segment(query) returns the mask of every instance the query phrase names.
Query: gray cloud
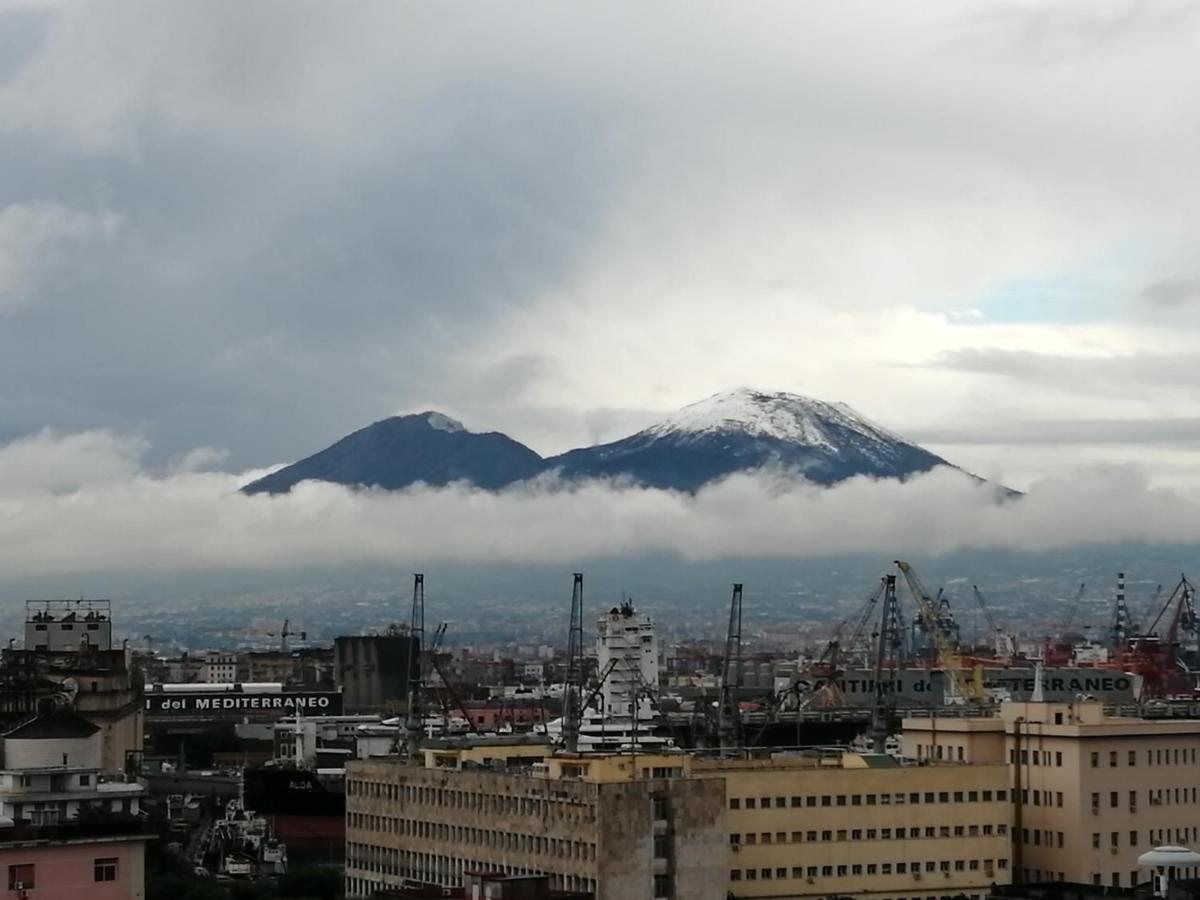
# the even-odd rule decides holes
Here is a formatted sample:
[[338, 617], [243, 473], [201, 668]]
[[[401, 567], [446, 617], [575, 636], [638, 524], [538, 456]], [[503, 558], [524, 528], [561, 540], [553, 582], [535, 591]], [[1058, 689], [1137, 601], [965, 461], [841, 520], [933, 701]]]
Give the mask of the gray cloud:
[[917, 429], [909, 433], [910, 438], [922, 443], [960, 445], [1051, 445], [1055, 446], [1117, 444], [1200, 444], [1200, 418], [1173, 418], [1169, 419], [1085, 419], [1008, 422], [965, 429]]
[[[1051, 56], [1080, 39], [1107, 48], [1054, 70], [1012, 56], [944, 52], [947, 34], [990, 13], [993, 4], [934, 3], [903, 12], [850, 3], [815, 11], [770, 4], [755, 11], [683, 4], [458, 11], [444, 6], [262, 2], [220, 8], [118, 2], [53, 6], [21, 21], [0, 17], [1, 209], [60, 209], [121, 219], [105, 238], [47, 240], [38, 252], [0, 241], [0, 259], [52, 302], [19, 301], [0, 327], [0, 379], [22, 389], [0, 393], [0, 440], [52, 428], [145, 435], [151, 470], [179, 464], [194, 447], [225, 447], [234, 470], [294, 459], [396, 409], [443, 407], [480, 427], [501, 428], [545, 452], [608, 436], [718, 389], [749, 382], [848, 401], [902, 431], [912, 409], [953, 423], [976, 404], [966, 374], [985, 371], [986, 344], [1044, 348], [1056, 334], [1049, 314], [1016, 336], [990, 333], [987, 317], [955, 317], [1007, 279], [1057, 271], [1147, 235], [1185, 245], [1200, 197], [1185, 173], [1200, 149], [1188, 81], [1163, 75], [1191, 69], [1195, 18], [1108, 5], [1034, 24], [986, 23], [981, 28], [1035, 36]], [[993, 357], [991, 366], [1025, 371], [1005, 399], [1019, 408], [1029, 383], [1057, 388], [1091, 377], [1092, 368]], [[1175, 397], [1191, 398], [1192, 371], [1169, 360], [1159, 382]], [[1157, 337], [1131, 328], [1121, 353], [1156, 346]], [[945, 354], [941, 369], [895, 364]], [[1073, 395], [1047, 414], [1075, 415]]]
[[969, 373], [1003, 376], [1067, 393], [1142, 396], [1147, 387], [1155, 387], [1183, 395], [1200, 395], [1200, 383], [1195, 379], [1196, 363], [1191, 353], [1142, 353], [1101, 357], [1060, 355], [1018, 350], [986, 349], [969, 349], [942, 354], [930, 364], [934, 367]]
[[1182, 306], [1200, 299], [1200, 279], [1180, 278], [1168, 278], [1149, 283], [1139, 294], [1141, 299], [1155, 306], [1170, 308]]

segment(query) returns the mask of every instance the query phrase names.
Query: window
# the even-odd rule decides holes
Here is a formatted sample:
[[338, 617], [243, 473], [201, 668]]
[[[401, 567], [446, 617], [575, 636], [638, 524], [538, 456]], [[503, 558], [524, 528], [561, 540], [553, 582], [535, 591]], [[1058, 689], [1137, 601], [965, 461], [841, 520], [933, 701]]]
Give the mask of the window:
[[118, 866], [118, 859], [106, 857], [104, 858], [96, 858], [94, 861], [94, 882], [108, 882], [117, 880]]
[[1056, 767], [1062, 767], [1063, 761], [1063, 755], [1061, 751], [1055, 751], [1055, 763]]
[[741, 838], [740, 834], [734, 833], [730, 835], [730, 845], [740, 845]]
[[1117, 762], [1118, 755], [1116, 750], [1109, 751], [1109, 767], [1116, 767], [1118, 763]]
[[740, 809], [741, 803], [739, 798], [730, 798], [729, 805], [731, 810], [735, 810]]
[[1110, 807], [1115, 808], [1119, 807], [1119, 793], [1116, 791], [1112, 791], [1110, 794]]
[[1100, 794], [1097, 792], [1093, 792], [1091, 795], [1091, 805], [1093, 809], [1098, 809], [1100, 805]]
[[653, 797], [653, 816], [655, 820], [664, 820], [668, 818], [668, 803], [666, 798], [662, 797]]
[[81, 774], [79, 777], [79, 784], [82, 788], [90, 785], [90, 774]]
[[1135, 811], [1137, 804], [1137, 792], [1132, 790], [1129, 793], [1129, 806], [1131, 811]]
[[1099, 763], [1099, 752], [1093, 751], [1090, 755], [1090, 760], [1092, 768], [1098, 767]]
[[1129, 843], [1132, 848], [1138, 846], [1138, 832], [1135, 830], [1131, 830], [1129, 833]]
[[745, 809], [756, 809], [756, 803], [755, 798], [750, 797], [745, 799]]
[[18, 864], [8, 866], [8, 887], [10, 891], [15, 890], [30, 889], [35, 887], [35, 866], [31, 864]]
[[761, 875], [762, 879], [772, 879], [772, 868], [761, 868]]
[[1100, 848], [1100, 833], [1092, 833], [1092, 848]]
[[661, 897], [669, 897], [671, 894], [671, 879], [669, 875], [663, 874], [656, 874], [654, 877], [654, 895], [656, 898]]
[[785, 808], [787, 805], [787, 797], [775, 797], [775, 808]]
[[802, 798], [799, 796], [791, 796], [791, 807], [796, 808], [802, 806]]
[[741, 870], [736, 869], [730, 871], [730, 881], [741, 881]]
[[823, 795], [821, 798], [821, 807], [828, 807], [832, 805], [832, 797], [829, 795]]
[[757, 845], [757, 833], [746, 833], [745, 840], [746, 844], [751, 845]]
[[1111, 846], [1115, 848], [1119, 846], [1119, 832], [1112, 832], [1110, 838]]
[[654, 840], [654, 858], [665, 859], [670, 857], [671, 841], [667, 835], [655, 835]]
[[1128, 766], [1136, 766], [1136, 751], [1130, 750], [1128, 753]]

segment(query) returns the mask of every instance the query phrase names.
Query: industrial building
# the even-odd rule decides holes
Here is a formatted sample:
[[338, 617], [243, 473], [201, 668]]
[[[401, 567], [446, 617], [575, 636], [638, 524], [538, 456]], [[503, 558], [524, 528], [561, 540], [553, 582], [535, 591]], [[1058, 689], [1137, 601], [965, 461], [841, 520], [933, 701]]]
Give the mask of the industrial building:
[[333, 666], [336, 686], [342, 693], [344, 711], [348, 713], [395, 712], [407, 697], [414, 645], [419, 645], [419, 639], [403, 634], [391, 635], [340, 636], [335, 639]]
[[986, 718], [909, 717], [903, 721], [904, 753], [926, 760], [954, 759], [986, 765], [1007, 764], [1013, 796], [1013, 864], [1024, 882], [1061, 882], [1117, 888], [1133, 888], [1146, 878], [1136, 862], [1141, 853], [1161, 844], [1193, 845], [1200, 840], [1200, 767], [1197, 758], [1200, 745], [1200, 720], [1107, 715], [1100, 701], [1069, 702], [1016, 702], [1003, 704], [998, 716]]

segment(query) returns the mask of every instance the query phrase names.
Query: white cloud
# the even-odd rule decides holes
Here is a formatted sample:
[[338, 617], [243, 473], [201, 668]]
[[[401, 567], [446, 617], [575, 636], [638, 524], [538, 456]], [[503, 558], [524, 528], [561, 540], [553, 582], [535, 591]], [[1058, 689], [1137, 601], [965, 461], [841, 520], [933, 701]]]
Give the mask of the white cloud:
[[967, 547], [1000, 547], [1038, 550], [1116, 541], [1200, 542], [1200, 496], [1152, 487], [1136, 468], [1100, 468], [1039, 482], [1021, 500], [997, 503], [993, 491], [951, 471], [934, 472], [907, 483], [854, 479], [830, 490], [803, 486], [769, 475], [732, 477], [693, 496], [593, 483], [569, 491], [547, 482], [494, 494], [458, 487], [397, 492], [355, 491], [311, 481], [282, 496], [243, 496], [236, 488], [257, 473], [187, 473], [153, 477], [135, 466], [144, 445], [109, 434], [55, 435], [44, 433], [0, 448], [0, 567], [11, 576], [102, 570], [278, 569], [355, 563], [440, 560], [525, 561], [578, 560], [630, 553], [667, 552], [689, 559], [858, 552], [931, 554]]
[[113, 213], [95, 213], [71, 209], [52, 203], [36, 202], [25, 204], [11, 204], [0, 209], [0, 313], [12, 311], [30, 302], [38, 276], [60, 264], [68, 244], [112, 237], [121, 222]]

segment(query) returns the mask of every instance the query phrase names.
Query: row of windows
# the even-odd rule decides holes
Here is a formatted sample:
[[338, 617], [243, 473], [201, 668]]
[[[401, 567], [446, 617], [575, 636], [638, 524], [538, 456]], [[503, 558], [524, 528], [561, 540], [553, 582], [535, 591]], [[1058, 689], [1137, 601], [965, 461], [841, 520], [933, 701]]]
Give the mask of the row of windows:
[[730, 834], [730, 844], [741, 845], [826, 842], [832, 841], [889, 840], [898, 840], [928, 838], [970, 837], [1000, 835], [1008, 835], [1008, 825], [1002, 823], [994, 826], [990, 824], [962, 826], [932, 826], [905, 828], [884, 828], [793, 831], [789, 832], [784, 831], [738, 834]]
[[[1145, 764], [1154, 766], [1187, 764], [1195, 765], [1197, 761], [1197, 750], [1194, 746], [1193, 747], [1167, 748], [1145, 749], [1144, 754]], [[1020, 754], [1021, 763], [1026, 765], [1063, 767], [1063, 752], [1057, 751], [1021, 749]], [[1108, 767], [1118, 767], [1122, 758], [1121, 750], [1108, 750], [1106, 756]], [[1130, 749], [1124, 752], [1125, 766], [1137, 767], [1139, 754], [1137, 750]], [[1090, 768], [1100, 768], [1102, 756], [1101, 751], [1090, 751]], [[1017, 757], [1015, 748], [1009, 748], [1009, 764], [1015, 763]], [[938, 758], [942, 758], [939, 751]], [[959, 758], [961, 760], [961, 747]]]
[[544, 870], [478, 860], [468, 860], [440, 855], [397, 850], [347, 842], [347, 864], [346, 893], [348, 897], [369, 897], [386, 888], [396, 888], [404, 879], [444, 885], [461, 884], [465, 871], [485, 867], [490, 871], [516, 876], [549, 874], [552, 889], [595, 893], [596, 880], [574, 875], [548, 873]]
[[484, 829], [443, 823], [368, 814], [347, 811], [347, 827], [382, 833], [401, 835], [430, 840], [450, 841], [505, 850], [525, 852], [570, 859], [595, 860], [595, 843], [564, 840], [516, 832], [509, 829]]
[[594, 806], [565, 793], [559, 797], [520, 797], [505, 793], [456, 790], [418, 785], [401, 784], [353, 779], [347, 779], [346, 788], [348, 796], [358, 796], [429, 805], [444, 809], [462, 809], [501, 815], [522, 815], [542, 817], [555, 814], [576, 821], [594, 821]]
[[736, 798], [729, 798], [729, 809], [748, 809], [833, 807], [916, 804], [920, 803], [1005, 802], [1009, 799], [1007, 790], [970, 790], [972, 791], [909, 792], [838, 795], [772, 796]]
[[1004, 871], [1008, 866], [1008, 859], [969, 860], [880, 863], [814, 866], [771, 867], [730, 870], [730, 881], [799, 878], [809, 879], [901, 874], [942, 873], [983, 870], [986, 875], [991, 876], [997, 868]]
[[[1167, 805], [1197, 802], [1197, 788], [1154, 789], [1147, 791], [1147, 800], [1150, 805]], [[1110, 791], [1108, 799], [1109, 808], [1120, 808], [1121, 802], [1121, 791]], [[1130, 790], [1128, 794], [1128, 806], [1131, 811], [1137, 810], [1138, 792]], [[1100, 792], [1092, 792], [1091, 797], [1091, 806], [1095, 809], [1100, 809], [1102, 796]], [[1059, 805], [1061, 806], [1061, 793]]]
[[[1146, 749], [1145, 754], [1146, 765], [1197, 764], [1197, 751], [1195, 747], [1186, 748], [1168, 748]], [[1118, 766], [1119, 752], [1115, 750], [1109, 750], [1107, 756], [1109, 768]], [[1128, 766], [1137, 766], [1137, 750], [1127, 750], [1126, 755]], [[1097, 768], [1100, 764], [1100, 752], [1093, 750], [1090, 754], [1091, 768]]]
[[[30, 863], [21, 863], [8, 865], [8, 891], [23, 891], [35, 889], [37, 877], [36, 864]], [[114, 882], [118, 880], [118, 858], [110, 857], [102, 857], [93, 859], [93, 882]]]

